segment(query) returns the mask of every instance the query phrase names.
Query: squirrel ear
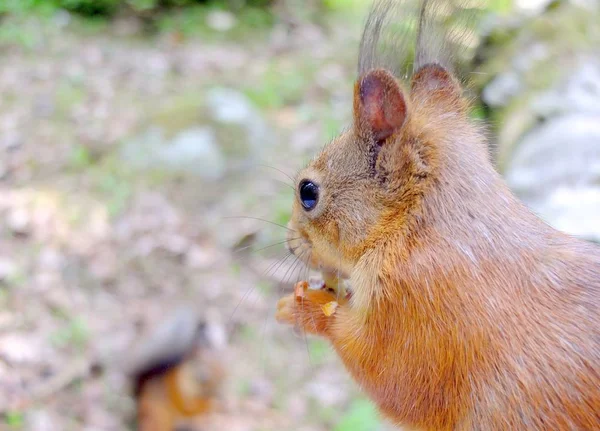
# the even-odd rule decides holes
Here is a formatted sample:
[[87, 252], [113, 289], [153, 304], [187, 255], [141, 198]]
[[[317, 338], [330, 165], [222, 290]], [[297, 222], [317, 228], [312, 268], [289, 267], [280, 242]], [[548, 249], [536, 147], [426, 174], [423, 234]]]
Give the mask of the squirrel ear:
[[414, 92], [418, 92], [422, 91], [427, 92], [435, 92], [443, 95], [459, 97], [461, 93], [460, 85], [458, 83], [450, 73], [441, 65], [435, 63], [431, 63], [423, 66], [417, 70], [413, 77], [412, 81], [411, 90]]
[[384, 69], [375, 69], [365, 74], [356, 82], [354, 98], [354, 113], [355, 123], [360, 129], [372, 133], [376, 140], [381, 141], [386, 139], [398, 130], [405, 122], [407, 111], [407, 107], [402, 90], [393, 75]]

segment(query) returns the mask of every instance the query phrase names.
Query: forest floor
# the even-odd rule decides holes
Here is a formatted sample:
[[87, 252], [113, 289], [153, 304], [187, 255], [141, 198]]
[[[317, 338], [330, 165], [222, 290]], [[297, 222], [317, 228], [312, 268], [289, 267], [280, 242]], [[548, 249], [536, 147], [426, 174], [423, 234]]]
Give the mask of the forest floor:
[[374, 430], [380, 426], [373, 407], [363, 398], [325, 342], [295, 335], [291, 328], [278, 326], [273, 318], [276, 301], [307, 273], [284, 249], [285, 230], [272, 223], [286, 224], [293, 196], [289, 177], [338, 132], [348, 119], [361, 17], [332, 16], [324, 26], [302, 18], [251, 29], [261, 17], [237, 18], [226, 13], [201, 13], [168, 21], [156, 34], [147, 35], [136, 21], [126, 19], [92, 24], [62, 12], [49, 16], [5, 17], [0, 32], [0, 415], [0, 430], [118, 430], [131, 428], [134, 405], [123, 364], [143, 329], [162, 320], [184, 303], [228, 335], [224, 356], [229, 370], [223, 406], [216, 416], [217, 430]]

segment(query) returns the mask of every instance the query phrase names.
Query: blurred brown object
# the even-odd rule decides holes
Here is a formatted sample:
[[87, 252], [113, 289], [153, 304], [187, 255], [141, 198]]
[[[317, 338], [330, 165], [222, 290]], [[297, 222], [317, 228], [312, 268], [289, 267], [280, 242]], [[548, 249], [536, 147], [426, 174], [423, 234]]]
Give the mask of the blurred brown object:
[[218, 347], [211, 333], [210, 324], [199, 318], [190, 308], [180, 308], [151, 328], [142, 336], [127, 361], [127, 371], [132, 380], [137, 407], [137, 430], [142, 431], [174, 431], [180, 427], [188, 425], [187, 421], [210, 412], [215, 408], [225, 376], [225, 367], [217, 352]]

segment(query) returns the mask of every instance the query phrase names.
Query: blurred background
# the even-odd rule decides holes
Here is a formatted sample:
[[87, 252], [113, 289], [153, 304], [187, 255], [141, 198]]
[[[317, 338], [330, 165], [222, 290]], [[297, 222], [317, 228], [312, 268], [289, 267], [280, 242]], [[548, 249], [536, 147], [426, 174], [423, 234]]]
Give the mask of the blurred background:
[[[274, 323], [275, 302], [308, 272], [287, 254], [282, 243], [293, 196], [290, 176], [349, 122], [358, 43], [368, 1], [353, 0], [0, 0], [0, 430], [123, 430], [136, 428], [135, 373], [143, 372], [149, 356], [169, 359], [171, 368], [191, 359], [181, 359], [194, 343], [195, 318], [205, 323], [202, 348], [212, 350], [226, 371], [215, 409], [193, 420], [196, 429], [254, 431], [355, 431], [388, 429], [349, 378], [324, 340], [306, 338]], [[600, 241], [600, 6], [598, 0], [468, 0], [463, 2], [477, 18], [460, 66], [466, 73], [474, 102], [473, 117], [487, 124], [495, 163], [518, 195], [550, 224], [586, 239]], [[202, 371], [187, 379], [202, 382]]]

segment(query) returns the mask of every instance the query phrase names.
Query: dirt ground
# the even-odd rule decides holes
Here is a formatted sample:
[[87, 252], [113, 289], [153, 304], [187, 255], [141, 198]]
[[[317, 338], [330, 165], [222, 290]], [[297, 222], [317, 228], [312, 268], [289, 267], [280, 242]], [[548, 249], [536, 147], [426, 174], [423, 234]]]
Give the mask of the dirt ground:
[[[279, 226], [288, 218], [292, 196], [289, 177], [342, 126], [348, 117], [360, 19], [334, 16], [324, 26], [301, 20], [286, 22], [240, 37], [223, 32], [232, 16], [211, 14], [208, 31], [188, 34], [167, 30], [148, 37], [134, 21], [123, 19], [93, 27], [63, 12], [51, 17], [6, 18], [2, 25], [28, 37], [0, 40], [0, 409], [0, 430], [129, 430], [135, 408], [123, 365], [144, 328], [163, 320], [184, 303], [228, 337], [223, 356], [229, 370], [223, 405], [213, 419], [215, 430], [371, 430], [379, 427], [373, 408], [361, 396], [325, 342], [296, 335], [290, 328], [278, 326], [273, 317], [276, 300], [308, 273], [284, 249], [285, 230]], [[219, 145], [233, 145], [215, 164], [181, 166], [186, 153], [169, 166], [145, 158], [151, 151], [147, 131], [159, 122], [170, 137], [183, 130], [214, 130]], [[218, 91], [221, 99], [231, 97], [242, 104], [241, 134], [232, 139], [233, 126], [213, 123], [202, 107]], [[241, 150], [234, 146], [254, 133], [254, 141]]]

